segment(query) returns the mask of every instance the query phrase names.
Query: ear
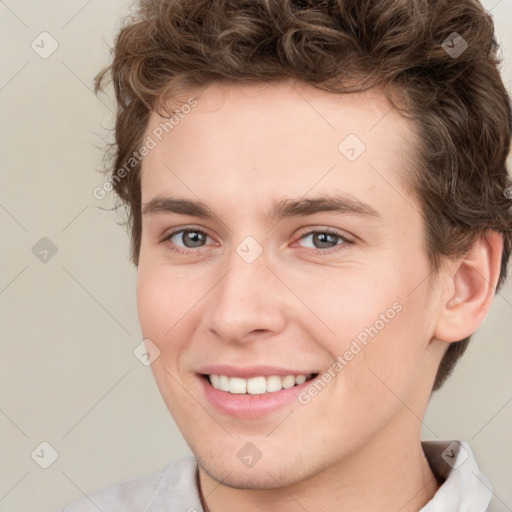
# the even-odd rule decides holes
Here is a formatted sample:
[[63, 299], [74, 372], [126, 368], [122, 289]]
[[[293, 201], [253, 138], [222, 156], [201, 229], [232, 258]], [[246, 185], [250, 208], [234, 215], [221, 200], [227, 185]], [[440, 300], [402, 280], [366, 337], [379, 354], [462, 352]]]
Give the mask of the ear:
[[439, 340], [447, 342], [453, 342], [461, 340], [471, 335], [478, 329], [485, 319], [491, 307], [500, 273], [503, 244], [502, 234], [489, 230], [477, 239], [469, 252], [459, 260], [447, 266], [448, 270], [442, 274], [443, 278], [444, 290], [434, 335]]

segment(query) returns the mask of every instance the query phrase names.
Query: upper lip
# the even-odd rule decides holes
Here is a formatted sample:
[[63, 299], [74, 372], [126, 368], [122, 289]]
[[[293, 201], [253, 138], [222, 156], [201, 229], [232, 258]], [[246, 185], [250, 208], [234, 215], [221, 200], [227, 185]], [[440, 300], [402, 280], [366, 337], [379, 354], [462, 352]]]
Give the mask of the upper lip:
[[295, 369], [272, 366], [253, 366], [247, 367], [224, 365], [209, 365], [199, 368], [196, 373], [205, 375], [223, 375], [232, 377], [247, 378], [262, 376], [280, 376], [284, 377], [288, 375], [308, 375], [318, 373], [309, 369], [307, 370]]

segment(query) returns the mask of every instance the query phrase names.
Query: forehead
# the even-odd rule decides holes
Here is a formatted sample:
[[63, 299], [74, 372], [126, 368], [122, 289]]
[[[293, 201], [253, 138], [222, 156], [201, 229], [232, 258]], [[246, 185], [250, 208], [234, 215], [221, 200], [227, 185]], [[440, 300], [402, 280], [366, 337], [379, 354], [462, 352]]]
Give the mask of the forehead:
[[[233, 199], [232, 193], [240, 193], [240, 186], [244, 187], [244, 194], [261, 197], [271, 190], [297, 195], [338, 187], [350, 192], [367, 194], [369, 189], [382, 188], [386, 182], [405, 191], [400, 184], [401, 178], [407, 175], [413, 153], [414, 126], [395, 111], [381, 92], [374, 90], [362, 93], [340, 94], [328, 93], [298, 81], [247, 85], [215, 83], [200, 91], [190, 89], [190, 95], [181, 95], [180, 100], [184, 102], [194, 97], [170, 122], [153, 111], [144, 137], [152, 138], [155, 146], [142, 161], [142, 186], [143, 202], [153, 196], [178, 189], [190, 195], [192, 187], [197, 192], [214, 194]], [[170, 109], [180, 109], [175, 103]]]

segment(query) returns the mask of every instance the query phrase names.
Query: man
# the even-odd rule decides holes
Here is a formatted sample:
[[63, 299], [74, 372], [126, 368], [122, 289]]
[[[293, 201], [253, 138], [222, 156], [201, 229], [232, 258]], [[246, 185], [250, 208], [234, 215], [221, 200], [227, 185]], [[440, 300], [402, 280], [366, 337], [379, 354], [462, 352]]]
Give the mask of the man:
[[491, 307], [495, 290], [504, 280], [512, 242], [511, 190], [505, 164], [510, 145], [511, 106], [498, 71], [492, 21], [477, 1], [417, 0], [295, 2], [274, 0], [230, 1], [150, 1], [120, 30], [109, 69], [117, 96], [116, 155], [110, 183], [130, 210], [133, 261], [138, 267], [137, 309], [153, 373], [165, 403], [195, 456], [175, 461], [164, 471], [119, 484], [72, 503], [64, 511], [103, 510], [306, 511], [485, 511], [491, 498], [490, 482], [480, 473], [467, 442], [420, 440], [421, 424], [431, 392], [439, 389]]

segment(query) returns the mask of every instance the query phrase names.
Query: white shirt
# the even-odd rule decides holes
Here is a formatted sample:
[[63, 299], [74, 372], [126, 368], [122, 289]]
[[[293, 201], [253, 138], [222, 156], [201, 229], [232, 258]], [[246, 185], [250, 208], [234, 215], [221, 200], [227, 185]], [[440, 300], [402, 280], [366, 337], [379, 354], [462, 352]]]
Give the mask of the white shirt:
[[[66, 506], [62, 512], [145, 512], [204, 512], [201, 502], [198, 485], [198, 476], [196, 459], [191, 455], [174, 461], [165, 470], [119, 483], [111, 487], [80, 497]], [[439, 480], [443, 482], [434, 497], [419, 512], [486, 512], [492, 496], [491, 483], [479, 470], [476, 461], [468, 444], [462, 441], [433, 440], [435, 441], [422, 441], [422, 448], [433, 472]]]

